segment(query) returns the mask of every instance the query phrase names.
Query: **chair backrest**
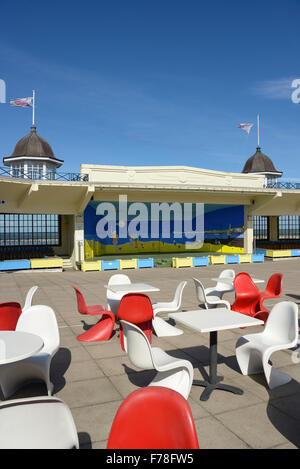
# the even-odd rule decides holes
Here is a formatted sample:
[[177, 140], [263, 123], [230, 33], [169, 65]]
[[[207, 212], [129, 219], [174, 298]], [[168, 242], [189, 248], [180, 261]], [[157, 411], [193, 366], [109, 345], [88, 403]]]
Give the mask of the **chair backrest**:
[[295, 302], [286, 301], [275, 304], [269, 314], [263, 333], [264, 336], [269, 336], [278, 338], [278, 343], [288, 343], [296, 345], [298, 338], [298, 307]]
[[282, 282], [283, 274], [279, 273], [275, 273], [269, 278], [266, 289], [266, 292], [271, 295], [280, 296], [282, 292]]
[[117, 320], [123, 319], [134, 324], [142, 323], [142, 322], [153, 319], [153, 309], [152, 304], [150, 298], [146, 294], [138, 293], [128, 293], [123, 296], [120, 302]]
[[240, 272], [242, 273], [237, 274], [234, 279], [234, 289], [237, 297], [240, 295], [253, 296], [257, 296], [259, 299], [260, 295], [260, 291], [253, 281], [251, 277], [248, 273], [244, 272]]
[[[123, 319], [131, 323], [136, 324], [144, 331], [150, 343], [152, 343], [152, 330], [153, 308], [150, 299], [147, 295], [140, 293], [129, 293], [124, 295], [120, 302], [117, 315], [117, 320]], [[124, 336], [123, 332], [122, 325], [120, 325], [120, 333], [119, 337], [121, 346], [124, 351], [126, 351], [126, 341], [124, 341]]]
[[21, 305], [17, 302], [6, 302], [4, 303], [0, 303], [0, 330], [15, 330], [19, 318], [22, 312], [22, 310]]
[[32, 305], [32, 299], [34, 294], [38, 288], [38, 286], [32, 286], [27, 293], [23, 309], [23, 311]]
[[183, 282], [180, 282], [176, 289], [175, 294], [174, 300], [176, 304], [177, 307], [179, 308], [181, 304], [182, 298], [183, 290], [187, 283], [186, 281], [181, 281]]
[[155, 365], [152, 356], [151, 347], [149, 342], [146, 336], [141, 329], [137, 326], [129, 322], [124, 320], [120, 320], [121, 325], [123, 330], [124, 336], [125, 349], [132, 364], [138, 368], [147, 369], [154, 369]]
[[[107, 289], [107, 299], [108, 309], [110, 310], [117, 316], [118, 312], [119, 302], [123, 296], [125, 294], [117, 292], [114, 292], [108, 288]], [[125, 284], [131, 284], [131, 280], [130, 279], [127, 275], [123, 274], [116, 274], [111, 276], [108, 282], [108, 286], [109, 286], [121, 284], [127, 285]]]
[[132, 283], [131, 282], [130, 278], [127, 275], [123, 274], [115, 274], [111, 276], [108, 282], [108, 285], [128, 284]]
[[204, 286], [203, 285], [201, 281], [195, 278], [193, 278], [195, 285], [196, 291], [196, 295], [198, 300], [200, 304], [204, 304], [207, 305], [207, 303]]
[[73, 286], [73, 288], [75, 291], [76, 295], [78, 312], [82, 314], [87, 314], [87, 307], [83, 296], [79, 289]]
[[108, 440], [107, 449], [199, 449], [199, 445], [194, 421], [189, 404], [185, 398], [177, 392], [169, 388], [158, 386], [150, 386], [132, 392], [123, 402], [119, 408], [113, 422]]
[[41, 353], [48, 353], [53, 354], [58, 350], [60, 342], [59, 331], [55, 313], [51, 307], [44, 305], [36, 305], [30, 307], [20, 315], [16, 328], [16, 330], [32, 333], [41, 337], [45, 343]]
[[228, 284], [224, 283], [223, 284], [221, 279], [224, 278], [229, 279], [233, 281], [235, 277], [235, 271], [232, 269], [225, 269], [220, 273], [219, 278], [220, 279], [217, 283], [216, 289], [217, 288], [223, 289], [227, 289], [229, 288]]

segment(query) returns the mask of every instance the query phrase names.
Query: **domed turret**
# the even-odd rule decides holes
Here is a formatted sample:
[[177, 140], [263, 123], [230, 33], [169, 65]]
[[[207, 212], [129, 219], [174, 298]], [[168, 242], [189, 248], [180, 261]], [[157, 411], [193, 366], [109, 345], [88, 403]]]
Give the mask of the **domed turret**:
[[267, 156], [261, 152], [261, 148], [258, 146], [255, 154], [250, 157], [246, 162], [242, 171], [242, 173], [253, 173], [265, 175], [266, 179], [266, 185], [269, 185], [273, 183], [277, 182], [277, 178], [281, 177], [283, 173], [276, 170], [274, 165], [271, 159]]
[[27, 177], [33, 179], [54, 179], [55, 177], [56, 168], [60, 167], [63, 163], [63, 160], [56, 158], [50, 144], [36, 132], [36, 127], [33, 125], [29, 134], [19, 140], [15, 146], [13, 153], [8, 157], [3, 157], [3, 163], [11, 168], [11, 176]]

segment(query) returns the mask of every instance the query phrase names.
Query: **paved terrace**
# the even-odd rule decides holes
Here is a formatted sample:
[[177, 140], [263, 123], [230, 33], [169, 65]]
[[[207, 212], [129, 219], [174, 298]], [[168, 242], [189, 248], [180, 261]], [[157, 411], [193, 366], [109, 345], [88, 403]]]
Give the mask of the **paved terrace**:
[[[70, 286], [77, 285], [85, 296], [87, 304], [106, 304], [105, 284], [114, 271], [95, 272], [66, 271], [66, 272], [16, 273], [0, 274], [0, 301], [18, 301], [23, 304], [28, 289], [33, 285], [40, 286], [33, 299], [33, 304], [46, 304], [54, 309], [60, 329], [61, 343], [60, 349], [52, 361], [51, 375], [55, 388], [54, 395], [64, 400], [71, 409], [79, 434], [80, 448], [105, 449], [113, 419], [120, 404], [130, 392], [149, 383], [153, 376], [153, 371], [138, 370], [133, 367], [120, 347], [117, 326], [110, 341], [99, 343], [84, 343], [76, 341], [76, 336], [97, 321], [96, 317], [83, 318], [77, 311], [74, 291]], [[261, 326], [244, 329], [229, 330], [219, 333], [219, 362], [218, 373], [225, 376], [224, 382], [243, 388], [245, 393], [241, 396], [221, 391], [214, 391], [207, 402], [199, 401], [203, 387], [192, 387], [189, 401], [195, 421], [201, 449], [240, 449], [258, 448], [291, 449], [300, 447], [300, 364], [292, 362], [292, 350], [273, 353], [271, 358], [275, 367], [285, 370], [294, 378], [291, 382], [272, 391], [268, 390], [263, 376], [250, 377], [241, 375], [235, 357], [235, 344], [239, 336], [249, 333], [261, 331]], [[159, 287], [161, 291], [150, 295], [152, 301], [170, 301], [177, 285], [182, 279], [188, 281], [183, 294], [182, 310], [198, 309], [192, 277], [198, 277], [206, 287], [215, 285], [211, 278], [218, 275], [225, 266], [208, 266], [210, 267], [173, 269], [169, 268], [132, 270], [123, 271], [134, 281], [144, 281]], [[200, 370], [208, 370], [208, 356], [209, 334], [196, 333], [184, 328], [184, 334], [176, 337], [161, 338], [153, 337], [153, 346], [159, 346], [172, 355], [190, 360], [193, 364], [196, 378], [201, 378]], [[283, 294], [282, 299], [300, 303], [299, 272], [300, 260], [292, 259], [260, 264], [232, 265], [236, 272], [245, 271], [266, 281], [273, 272], [284, 273]], [[10, 398], [46, 394], [45, 385], [36, 383], [27, 386]], [[232, 302], [235, 296], [231, 293], [224, 296]], [[275, 301], [269, 300], [264, 304], [271, 306]], [[266, 284], [258, 284], [261, 289]]]

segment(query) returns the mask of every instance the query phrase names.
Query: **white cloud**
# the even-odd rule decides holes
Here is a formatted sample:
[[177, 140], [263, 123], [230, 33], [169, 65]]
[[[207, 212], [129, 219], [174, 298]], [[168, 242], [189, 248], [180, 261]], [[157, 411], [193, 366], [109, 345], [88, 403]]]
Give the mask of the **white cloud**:
[[257, 83], [253, 86], [252, 91], [257, 95], [270, 99], [277, 100], [290, 99], [292, 91], [291, 85], [292, 85], [293, 80], [298, 77], [294, 77], [290, 78], [281, 78], [279, 79], [262, 81]]

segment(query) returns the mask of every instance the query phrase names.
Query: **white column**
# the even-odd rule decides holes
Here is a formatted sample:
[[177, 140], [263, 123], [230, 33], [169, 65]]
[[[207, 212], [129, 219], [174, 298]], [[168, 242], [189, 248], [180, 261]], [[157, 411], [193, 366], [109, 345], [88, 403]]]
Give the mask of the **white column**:
[[244, 252], [247, 254], [252, 254], [253, 252], [253, 217], [250, 213], [250, 206], [244, 206]]

